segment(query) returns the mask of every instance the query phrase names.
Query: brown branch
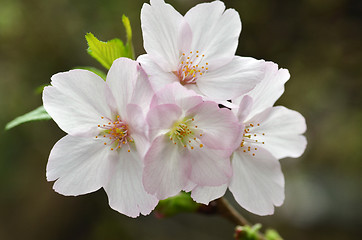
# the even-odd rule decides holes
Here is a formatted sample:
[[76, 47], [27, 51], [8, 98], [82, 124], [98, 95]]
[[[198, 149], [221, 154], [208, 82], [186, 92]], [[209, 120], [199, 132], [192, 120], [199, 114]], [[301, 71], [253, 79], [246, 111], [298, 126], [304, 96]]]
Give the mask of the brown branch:
[[[223, 217], [227, 219], [233, 223], [238, 226], [242, 226], [247, 225], [251, 226], [251, 223], [244, 218], [228, 201], [226, 198], [222, 197], [218, 199], [211, 202], [208, 206], [204, 205], [200, 205], [202, 206], [198, 209], [198, 212], [205, 214], [218, 214]], [[258, 235], [258, 239], [261, 240], [265, 240], [265, 238], [263, 234], [259, 233]]]
[[216, 200], [215, 199], [216, 204], [217, 212], [222, 216], [229, 220], [237, 225], [243, 226], [246, 225], [250, 225], [250, 224], [234, 207], [228, 202], [226, 198], [222, 197]]

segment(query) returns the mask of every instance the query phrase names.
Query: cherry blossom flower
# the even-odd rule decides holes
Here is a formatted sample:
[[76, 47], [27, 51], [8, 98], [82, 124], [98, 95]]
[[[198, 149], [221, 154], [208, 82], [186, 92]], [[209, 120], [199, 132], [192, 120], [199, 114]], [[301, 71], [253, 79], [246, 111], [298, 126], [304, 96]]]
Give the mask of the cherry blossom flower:
[[240, 138], [239, 134], [241, 126], [237, 123], [237, 119], [231, 111], [227, 109], [220, 109], [216, 103], [211, 101], [204, 101], [192, 91], [185, 89], [178, 82], [167, 86], [156, 94], [152, 101], [150, 110], [147, 116], [147, 120], [150, 130], [150, 139], [153, 140], [149, 149], [145, 156], [145, 166], [144, 170], [143, 181], [146, 191], [154, 195], [159, 199], [163, 199], [177, 194], [182, 190], [188, 191], [195, 186], [218, 186], [228, 182], [231, 176], [232, 172], [229, 158]]
[[240, 144], [236, 151], [232, 154], [231, 161], [232, 163], [233, 175], [229, 183], [218, 187], [198, 187], [193, 190], [191, 196], [198, 202], [207, 204], [212, 200], [221, 197], [225, 192], [228, 187], [239, 204], [247, 210], [259, 215], [266, 215], [273, 214], [274, 210], [274, 206], [280, 206], [284, 200], [284, 179], [278, 159], [286, 157], [299, 157], [304, 152], [307, 143], [305, 137], [301, 135], [306, 131], [306, 126], [304, 117], [299, 113], [281, 106], [272, 107], [276, 100], [281, 96], [284, 91], [284, 85], [290, 76], [288, 70], [284, 69], [278, 69], [276, 64], [269, 62], [266, 65], [266, 72], [264, 80], [246, 95], [234, 100], [239, 106], [239, 110], [233, 109], [239, 121], [244, 127], [241, 133], [242, 137]]
[[147, 54], [139, 56], [138, 60], [149, 76], [151, 83], [155, 90], [159, 90], [169, 83], [178, 82], [188, 89], [191, 89], [206, 99], [221, 101], [235, 98], [253, 89], [263, 76], [264, 61], [246, 57], [235, 56], [238, 40], [241, 30], [241, 23], [238, 13], [233, 9], [225, 9], [224, 3], [217, 1], [199, 4], [192, 8], [183, 16], [170, 5], [161, 0], [151, 0], [150, 4], [144, 4], [141, 11], [141, 17], [144, 46]]
[[156, 198], [145, 191], [142, 182], [143, 163], [142, 159], [148, 146], [147, 133], [147, 125], [144, 118], [145, 114], [148, 109], [153, 93], [147, 78], [138, 63], [128, 59], [120, 58], [114, 62], [108, 73], [106, 82], [94, 73], [84, 70], [75, 70], [56, 74], [52, 77], [51, 86], [45, 88], [43, 94], [44, 107], [61, 129], [68, 134], [56, 143], [50, 154], [46, 174], [48, 181], [55, 181], [53, 188], [56, 192], [68, 196], [75, 196], [92, 192], [104, 187], [109, 199], [109, 205], [114, 209], [130, 217], [135, 217], [140, 214], [147, 215], [152, 211], [158, 202]]

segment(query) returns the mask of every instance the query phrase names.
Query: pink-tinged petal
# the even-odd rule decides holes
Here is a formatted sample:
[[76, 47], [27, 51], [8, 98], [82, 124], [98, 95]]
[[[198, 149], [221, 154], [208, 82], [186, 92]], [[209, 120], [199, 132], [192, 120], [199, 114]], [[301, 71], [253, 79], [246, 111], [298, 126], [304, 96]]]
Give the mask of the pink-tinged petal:
[[170, 83], [179, 82], [178, 78], [174, 73], [165, 71], [158, 65], [158, 61], [157, 59], [153, 60], [150, 55], [146, 54], [145, 54], [138, 57], [137, 60], [141, 65], [144, 70], [147, 74], [150, 80], [150, 83], [155, 91], [158, 91], [163, 88]]
[[190, 165], [188, 160], [185, 156], [185, 149], [173, 144], [167, 136], [161, 135], [153, 141], [150, 148], [145, 157], [145, 164], [143, 176], [143, 183], [146, 191], [160, 199], [164, 199], [175, 195], [185, 188], [188, 182], [188, 176], [190, 172]]
[[206, 56], [204, 60], [209, 63], [210, 69], [213, 69], [221, 66], [231, 61], [235, 53], [238, 44], [238, 40], [241, 30], [241, 22], [238, 13], [233, 9], [229, 9], [225, 11], [225, 7], [223, 3], [219, 1], [213, 1], [215, 2], [198, 4], [187, 12], [185, 16], [186, 21], [188, 22], [191, 28], [193, 36], [193, 41], [191, 47], [194, 51], [198, 51]]
[[[284, 84], [289, 80], [290, 76], [288, 69], [278, 69], [278, 65], [272, 62], [265, 62], [265, 75], [263, 79], [254, 89], [246, 94], [253, 98], [253, 109], [249, 116], [251, 117], [267, 108], [272, 107], [279, 97], [283, 94], [284, 90]], [[240, 98], [235, 101], [238, 104]]]
[[179, 37], [180, 29], [182, 25], [183, 17], [170, 5], [161, 0], [152, 0], [151, 5], [147, 4], [144, 4], [141, 10], [141, 24], [144, 42], [144, 47], [146, 51], [157, 63], [164, 71], [169, 72], [175, 71], [179, 60], [179, 45], [178, 41]]
[[108, 181], [110, 173], [113, 168], [111, 160], [114, 156], [114, 152], [112, 151], [100, 141], [89, 138], [75, 137], [68, 135], [61, 139], [56, 143], [51, 151], [48, 162], [46, 175], [48, 181], [56, 181], [53, 187], [55, 191], [61, 194], [74, 196], [89, 193], [97, 190], [103, 186]]
[[233, 176], [229, 188], [233, 194], [236, 201], [245, 209], [255, 214], [262, 215], [269, 215], [274, 213], [274, 206], [280, 206], [284, 200], [284, 177], [278, 160], [267, 151], [259, 147], [254, 156], [249, 153], [245, 153], [239, 150], [233, 154], [232, 159]]
[[108, 106], [106, 98], [106, 84], [100, 77], [90, 71], [82, 70], [72, 70], [68, 72], [59, 73], [52, 76], [51, 81], [52, 86], [46, 87], [43, 92], [43, 103], [46, 110], [63, 131], [73, 135], [95, 135], [97, 130], [97, 125], [106, 123], [101, 119], [101, 116], [107, 117], [111, 117], [111, 110]]
[[204, 186], [203, 187], [199, 186], [192, 190], [191, 195], [192, 199], [198, 203], [206, 204], [207, 205], [212, 201], [221, 197], [225, 194], [226, 190], [227, 190], [228, 184], [222, 184], [224, 185], [214, 187]]
[[202, 93], [211, 98], [218, 100], [224, 100], [233, 99], [246, 93], [253, 89], [262, 79], [264, 75], [265, 62], [262, 60], [257, 60], [253, 58], [247, 57], [243, 57], [235, 56], [232, 61], [222, 67], [215, 70], [210, 70], [203, 75], [203, 77], [197, 80], [197, 85]]
[[144, 70], [140, 65], [137, 66], [139, 74], [138, 77], [131, 100], [131, 102], [140, 106], [145, 114], [148, 112], [150, 105], [151, 100], [155, 92], [153, 88], [152, 87], [147, 74]]
[[185, 187], [184, 186], [183, 191], [188, 192], [189, 192], [194, 189], [194, 188], [198, 185], [193, 182], [189, 180]]
[[191, 169], [190, 180], [195, 183], [199, 186], [219, 186], [228, 182], [229, 182], [232, 172], [229, 156], [225, 158], [225, 152], [221, 150], [217, 150], [209, 148], [205, 146], [203, 147], [196, 147], [192, 150], [188, 150], [187, 155], [187, 159], [189, 159], [191, 165]]
[[174, 83], [168, 85], [156, 93], [153, 98], [151, 103], [151, 107], [162, 104], [174, 104], [178, 105], [181, 109], [186, 110], [190, 109], [190, 108], [194, 107], [203, 101], [201, 96], [199, 96], [193, 91], [185, 88], [179, 83]]
[[132, 103], [136, 104], [140, 106], [147, 111], [149, 106], [150, 101], [154, 93], [148, 80], [146, 75], [143, 70], [136, 61], [126, 58], [120, 58], [114, 61], [107, 75], [107, 80], [106, 82], [115, 99], [117, 106], [118, 110], [118, 114], [123, 118], [126, 114], [126, 108], [127, 104]]
[[183, 18], [181, 23], [180, 32], [178, 35], [179, 39], [178, 40], [178, 49], [182, 52], [189, 52], [190, 50], [193, 38], [192, 30], [190, 26], [187, 21]]
[[143, 114], [143, 111], [141, 107], [135, 104], [128, 104], [126, 108], [127, 112], [126, 122], [128, 123], [128, 130], [131, 136], [131, 137], [135, 142], [137, 149], [141, 156], [144, 156], [150, 145], [150, 143], [148, 137], [148, 125]]
[[245, 120], [250, 114], [250, 113], [253, 109], [253, 100], [250, 96], [246, 95], [244, 96], [243, 96], [238, 108], [236, 109], [232, 109], [233, 112], [237, 114], [236, 115], [240, 123], [243, 123]]
[[147, 115], [146, 120], [149, 126], [149, 135], [150, 139], [154, 139], [157, 135], [166, 133], [180, 117], [182, 113], [182, 110], [177, 105], [173, 104], [163, 104], [152, 108]]
[[194, 116], [194, 122], [199, 130], [202, 131], [202, 136], [199, 137], [202, 143], [208, 147], [214, 149], [219, 149], [228, 150], [227, 154], [231, 155], [231, 153], [239, 144], [241, 140], [241, 126], [238, 122], [234, 114], [228, 109], [222, 108], [221, 110], [215, 102], [206, 101], [202, 103], [191, 109], [186, 113], [186, 116]]
[[144, 188], [142, 182], [142, 175], [143, 169], [142, 160], [136, 151], [128, 152], [126, 148], [122, 148], [118, 153], [118, 158], [113, 159], [114, 171], [109, 181], [104, 187], [109, 199], [109, 204], [111, 208], [130, 217], [136, 217], [140, 214], [147, 215], [154, 209], [158, 201], [155, 197], [147, 193]]
[[[261, 146], [266, 149], [278, 159], [286, 157], [299, 157], [305, 150], [307, 142], [305, 137], [301, 135], [306, 131], [306, 125], [304, 117], [299, 113], [281, 106], [269, 108], [258, 114], [248, 121], [246, 125], [250, 123], [255, 126], [249, 129], [253, 139], [257, 139], [259, 144], [263, 142], [265, 143]], [[260, 123], [260, 127], [256, 125]]]

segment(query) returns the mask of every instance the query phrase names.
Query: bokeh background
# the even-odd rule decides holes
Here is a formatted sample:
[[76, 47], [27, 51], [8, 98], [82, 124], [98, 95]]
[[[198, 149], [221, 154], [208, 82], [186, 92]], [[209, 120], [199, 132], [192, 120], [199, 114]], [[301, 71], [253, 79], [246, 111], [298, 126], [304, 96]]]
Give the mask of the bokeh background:
[[[224, 2], [228, 8], [235, 8], [240, 14], [243, 26], [237, 54], [274, 61], [281, 67], [289, 69], [292, 77], [286, 85], [286, 91], [277, 103], [300, 112], [306, 117], [308, 128], [308, 148], [300, 159], [285, 159], [281, 160], [286, 179], [286, 202], [273, 216], [259, 217], [248, 213], [238, 206], [238, 210], [253, 222], [261, 222], [264, 226], [276, 228], [285, 239], [304, 240], [362, 239], [362, 193], [361, 188], [362, 132], [361, 89], [362, 81], [361, 50], [362, 2], [358, 0], [311, 0], [289, 1], [265, 0], [235, 0]], [[45, 169], [49, 152], [56, 141], [65, 135], [52, 120], [25, 124], [8, 131], [0, 130], [0, 239], [176, 239], [232, 239], [234, 225], [219, 217], [187, 213], [166, 219], [158, 219], [153, 215], [134, 219], [128, 218], [110, 209], [103, 190], [80, 197], [65, 197], [54, 192], [45, 178]], [[104, 0], [0, 0], [0, 128], [16, 117], [34, 109], [42, 104], [41, 97], [35, 90], [38, 86], [48, 83], [52, 74], [71, 69], [77, 66], [92, 66], [103, 68], [86, 53], [85, 33], [92, 32], [103, 41], [116, 37], [124, 39], [125, 33], [121, 23], [122, 13], [130, 18], [133, 29], [136, 55], [144, 53], [140, 25], [140, 11], [144, 1]], [[200, 1], [184, 0], [168, 0], [182, 14]], [[228, 198], [235, 203], [229, 193]]]

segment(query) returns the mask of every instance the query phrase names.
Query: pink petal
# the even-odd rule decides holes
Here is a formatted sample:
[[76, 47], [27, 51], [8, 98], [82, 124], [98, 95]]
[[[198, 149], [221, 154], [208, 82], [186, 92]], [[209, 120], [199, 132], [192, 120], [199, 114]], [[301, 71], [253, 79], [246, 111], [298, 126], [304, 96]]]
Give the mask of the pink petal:
[[[278, 159], [286, 157], [299, 157], [304, 152], [307, 143], [305, 137], [301, 135], [306, 131], [306, 125], [304, 117], [299, 113], [281, 106], [269, 108], [258, 114], [248, 121], [246, 124], [251, 123], [255, 126], [249, 130], [252, 135], [256, 134], [257, 136], [252, 138], [257, 139], [259, 143], [264, 142], [262, 147], [269, 151]], [[258, 122], [261, 126], [257, 126]]]
[[267, 151], [259, 147], [254, 156], [249, 153], [245, 153], [239, 150], [234, 153], [232, 159], [233, 176], [229, 188], [237, 202], [245, 209], [253, 213], [260, 215], [269, 215], [274, 213], [274, 206], [280, 206], [284, 200], [284, 177], [278, 160]]
[[188, 182], [188, 176], [190, 172], [189, 168], [190, 168], [188, 160], [185, 157], [185, 148], [173, 144], [167, 136], [161, 135], [153, 141], [150, 148], [145, 157], [145, 164], [143, 176], [143, 183], [147, 192], [154, 195], [161, 200], [175, 195], [185, 188]]
[[253, 109], [253, 100], [250, 96], [246, 95], [245, 95], [240, 102], [239, 107], [240, 108], [234, 109], [231, 110], [235, 113], [240, 123], [243, 123], [245, 120], [250, 114], [250, 113]]
[[225, 11], [225, 7], [223, 3], [219, 1], [213, 1], [215, 2], [198, 4], [187, 12], [185, 16], [186, 21], [188, 22], [191, 28], [193, 36], [193, 41], [191, 47], [193, 51], [198, 51], [205, 55], [205, 61], [209, 63], [210, 69], [217, 68], [231, 61], [235, 53], [238, 44], [238, 40], [241, 30], [241, 22], [238, 14], [234, 9], [229, 9]]
[[182, 15], [177, 12], [171, 5], [165, 3], [161, 0], [152, 0], [151, 5], [147, 4], [144, 4], [141, 10], [141, 24], [144, 42], [144, 47], [147, 53], [152, 56], [153, 59], [157, 60], [157, 63], [164, 71], [169, 72], [175, 71], [179, 60], [179, 45], [178, 41], [183, 19]]
[[137, 152], [134, 151], [128, 152], [126, 148], [123, 148], [119, 151], [118, 158], [114, 159], [114, 171], [109, 181], [104, 187], [109, 199], [109, 205], [115, 210], [130, 217], [136, 217], [140, 214], [147, 215], [154, 209], [158, 202], [156, 198], [145, 191], [142, 182], [142, 176], [143, 168], [142, 161]]
[[191, 164], [191, 169], [190, 180], [199, 186], [219, 186], [228, 182], [232, 174], [229, 157], [224, 157], [225, 153], [221, 150], [217, 150], [208, 148], [204, 146], [205, 147], [199, 148], [197, 147], [192, 150], [188, 150], [187, 154], [187, 158]]
[[137, 145], [137, 151], [141, 154], [139, 155], [144, 156], [150, 145], [148, 134], [149, 131], [147, 122], [146, 121], [141, 107], [135, 104], [128, 104], [126, 108], [127, 112], [127, 116], [126, 121], [128, 124], [128, 130], [131, 135], [131, 136], [135, 142], [136, 147]]
[[72, 70], [68, 72], [59, 73], [52, 76], [52, 86], [46, 87], [43, 92], [43, 103], [46, 110], [63, 131], [73, 135], [95, 135], [97, 131], [97, 125], [105, 123], [100, 116], [111, 117], [111, 110], [107, 103], [105, 94], [106, 84], [100, 77], [90, 71], [82, 70]]
[[194, 91], [190, 90], [189, 90], [184, 87], [179, 83], [174, 83], [168, 85], [156, 93], [153, 98], [151, 103], [151, 107], [162, 104], [174, 104], [178, 105], [181, 109], [186, 110], [196, 106], [197, 105], [202, 102], [202, 97], [197, 95]]
[[235, 56], [232, 61], [222, 67], [214, 70], [210, 70], [203, 75], [203, 77], [197, 80], [197, 85], [202, 93], [209, 97], [213, 99], [220, 100], [224, 100], [233, 99], [246, 93], [253, 89], [262, 79], [264, 75], [264, 70], [265, 66], [263, 60], [258, 60], [248, 57], [243, 57]]
[[146, 120], [149, 126], [149, 135], [150, 139], [154, 139], [157, 135], [166, 133], [180, 117], [182, 113], [182, 111], [177, 105], [173, 104], [163, 104], [152, 108], [149, 112], [147, 116]]
[[186, 113], [186, 116], [194, 116], [195, 122], [200, 130], [203, 132], [200, 138], [203, 144], [204, 144], [210, 148], [228, 150], [226, 154], [230, 155], [233, 150], [238, 146], [241, 140], [241, 126], [232, 112], [228, 109], [220, 109], [216, 103], [208, 101], [202, 103], [191, 109]]
[[75, 137], [68, 135], [58, 141], [54, 146], [50, 154], [47, 166], [47, 181], [56, 181], [53, 187], [56, 192], [65, 195], [72, 195], [74, 196], [89, 193], [97, 190], [103, 186], [108, 181], [112, 168], [113, 168], [111, 160], [114, 156], [114, 152], [110, 151], [109, 147], [103, 145], [103, 142], [88, 138]]

